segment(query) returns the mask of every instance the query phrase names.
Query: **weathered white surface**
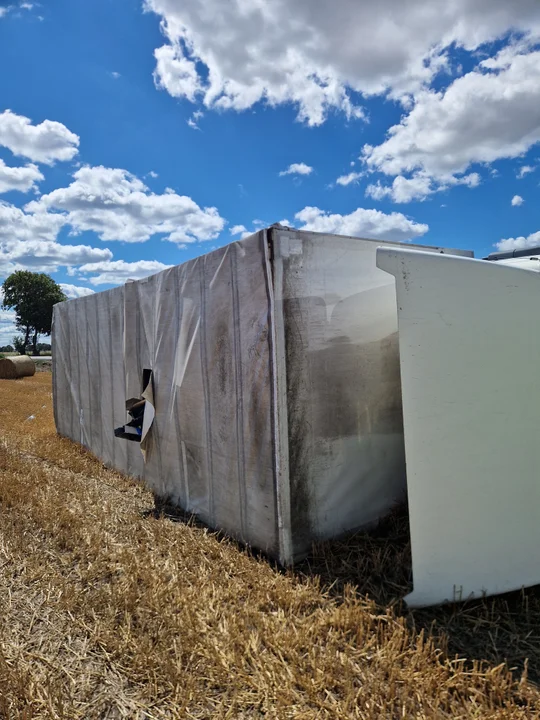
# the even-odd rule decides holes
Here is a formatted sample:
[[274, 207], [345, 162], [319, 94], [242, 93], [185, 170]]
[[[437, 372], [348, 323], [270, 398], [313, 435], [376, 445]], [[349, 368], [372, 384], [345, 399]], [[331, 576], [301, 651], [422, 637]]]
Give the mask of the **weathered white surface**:
[[378, 266], [396, 277], [408, 488], [412, 546], [414, 590], [406, 601], [413, 607], [505, 592], [540, 583], [540, 462], [537, 450], [540, 433], [540, 406], [537, 380], [540, 339], [537, 317], [540, 300], [540, 284], [538, 276], [500, 263], [435, 255], [410, 250], [385, 248], [378, 251]]
[[[288, 230], [272, 229], [272, 239], [277, 325], [283, 324], [283, 335], [288, 446], [287, 450], [293, 554], [298, 557], [307, 552], [314, 538], [325, 539], [371, 524], [383, 516], [405, 496], [406, 484], [397, 330], [395, 284], [392, 277], [376, 267], [377, 246], [400, 247], [396, 243]], [[452, 252], [471, 256], [468, 251], [453, 251], [432, 247], [424, 250], [435, 253]]]
[[540, 256], [535, 255], [520, 257], [510, 258], [494, 261], [489, 261], [499, 264], [511, 267], [533, 271], [540, 272]]
[[[198, 515], [204, 521], [272, 554], [279, 554], [274, 473], [274, 438], [272, 402], [272, 351], [270, 331], [270, 285], [265, 232], [142, 280], [118, 288], [56, 305], [53, 325], [55, 418], [59, 433], [82, 443], [107, 464], [141, 479], [158, 495]], [[125, 399], [140, 396], [143, 369], [154, 370], [155, 418], [150, 431], [145, 463], [139, 444], [114, 437], [114, 428], [126, 424]]]
[[[273, 228], [194, 260], [117, 289], [62, 303], [55, 308], [53, 329], [55, 417], [59, 432], [85, 445], [108, 464], [143, 480], [156, 494], [198, 515], [201, 519], [289, 563], [307, 553], [314, 539], [328, 538], [376, 521], [405, 493], [405, 475], [394, 280], [376, 267], [376, 249], [382, 242]], [[155, 418], [149, 436], [145, 463], [138, 444], [114, 437], [113, 429], [126, 423], [125, 400], [140, 395], [143, 369], [153, 370]]]

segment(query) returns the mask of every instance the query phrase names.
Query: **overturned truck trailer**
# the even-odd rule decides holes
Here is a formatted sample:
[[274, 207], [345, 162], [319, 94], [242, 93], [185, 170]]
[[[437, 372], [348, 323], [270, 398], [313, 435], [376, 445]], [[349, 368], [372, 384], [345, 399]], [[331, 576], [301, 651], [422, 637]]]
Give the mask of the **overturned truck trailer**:
[[[108, 465], [143, 480], [156, 496], [178, 505], [216, 527], [288, 564], [308, 553], [313, 540], [326, 539], [375, 522], [405, 495], [406, 485], [394, 278], [376, 267], [376, 248], [393, 243], [296, 231], [276, 226], [143, 280], [55, 306], [53, 325], [53, 369], [55, 421], [59, 433], [81, 443]], [[126, 407], [138, 407], [144, 378], [147, 417], [138, 442], [129, 442], [127, 422]], [[472, 254], [425, 247], [434, 253]]]

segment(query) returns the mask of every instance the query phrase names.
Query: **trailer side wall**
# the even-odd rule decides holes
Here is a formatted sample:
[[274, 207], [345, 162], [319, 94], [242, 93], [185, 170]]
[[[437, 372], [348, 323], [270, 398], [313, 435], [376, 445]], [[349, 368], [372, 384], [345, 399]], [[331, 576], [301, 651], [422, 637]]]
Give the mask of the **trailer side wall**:
[[[197, 514], [202, 520], [272, 554], [279, 554], [274, 463], [274, 421], [272, 384], [271, 281], [266, 252], [266, 233], [261, 233], [158, 274], [106, 292], [60, 304], [54, 312], [54, 388], [57, 431], [84, 445], [109, 465], [142, 479], [158, 496]], [[125, 399], [139, 396], [144, 369], [153, 370], [156, 414], [145, 464], [138, 443], [114, 438], [114, 428], [126, 423]]]

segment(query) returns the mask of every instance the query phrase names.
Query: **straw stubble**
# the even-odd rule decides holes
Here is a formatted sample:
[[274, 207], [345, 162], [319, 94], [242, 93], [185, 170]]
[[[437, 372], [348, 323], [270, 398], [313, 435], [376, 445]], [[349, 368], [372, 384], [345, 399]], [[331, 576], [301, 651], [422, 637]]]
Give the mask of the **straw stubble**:
[[[407, 590], [410, 574], [405, 516], [395, 516], [379, 532], [317, 547], [310, 561], [288, 573], [196, 524], [153, 512], [153, 498], [140, 485], [106, 468], [77, 445], [55, 435], [49, 374], [41, 373], [21, 383], [1, 382], [0, 433], [0, 718], [251, 718], [528, 718], [539, 716], [540, 695], [521, 672], [528, 657], [532, 669], [538, 668], [540, 603], [535, 592], [459, 608], [412, 614], [405, 612], [399, 600]], [[502, 661], [506, 656], [520, 669], [512, 674]]]

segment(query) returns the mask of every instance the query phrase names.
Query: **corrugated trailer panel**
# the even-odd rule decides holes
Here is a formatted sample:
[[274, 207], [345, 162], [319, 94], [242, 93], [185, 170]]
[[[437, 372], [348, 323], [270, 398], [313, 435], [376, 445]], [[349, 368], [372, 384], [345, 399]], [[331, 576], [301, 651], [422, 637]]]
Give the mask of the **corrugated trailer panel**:
[[[121, 471], [142, 479], [157, 495], [197, 514], [202, 520], [274, 555], [279, 556], [274, 467], [274, 418], [272, 376], [271, 285], [265, 232], [142, 280], [129, 282], [123, 287], [61, 304], [54, 311], [54, 390], [57, 431], [82, 444], [108, 464]], [[115, 438], [113, 429], [126, 423], [126, 399], [139, 396], [144, 369], [153, 371], [156, 413], [145, 463], [138, 443]]]

